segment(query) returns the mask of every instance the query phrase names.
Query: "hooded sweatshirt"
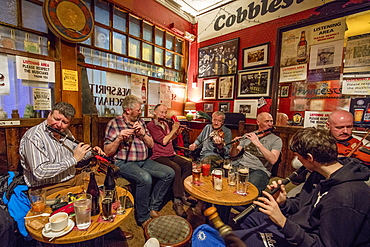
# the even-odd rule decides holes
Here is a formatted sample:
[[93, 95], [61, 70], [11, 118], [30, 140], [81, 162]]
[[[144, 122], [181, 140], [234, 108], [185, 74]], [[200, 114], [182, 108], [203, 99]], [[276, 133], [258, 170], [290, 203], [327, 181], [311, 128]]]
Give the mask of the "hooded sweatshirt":
[[294, 245], [303, 247], [310, 246], [342, 247], [357, 246], [370, 246], [370, 188], [363, 182], [369, 179], [369, 170], [356, 159], [346, 158], [339, 161], [344, 166], [336, 171], [327, 179], [317, 172], [312, 172], [305, 184], [299, 196], [287, 200], [281, 211], [288, 217], [286, 223], [280, 231], [284, 234], [287, 240]]

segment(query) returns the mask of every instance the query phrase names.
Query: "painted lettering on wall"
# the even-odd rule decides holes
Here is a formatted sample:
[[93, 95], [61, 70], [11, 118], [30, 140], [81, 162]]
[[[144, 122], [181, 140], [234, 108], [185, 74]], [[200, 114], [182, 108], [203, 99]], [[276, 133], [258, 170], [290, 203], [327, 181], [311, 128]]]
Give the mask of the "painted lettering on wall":
[[93, 95], [99, 94], [102, 96], [94, 96], [94, 105], [98, 105], [121, 106], [123, 101], [125, 97], [126, 96], [131, 94], [131, 89], [127, 88], [118, 87], [112, 86], [89, 84], [91, 92], [93, 93]]

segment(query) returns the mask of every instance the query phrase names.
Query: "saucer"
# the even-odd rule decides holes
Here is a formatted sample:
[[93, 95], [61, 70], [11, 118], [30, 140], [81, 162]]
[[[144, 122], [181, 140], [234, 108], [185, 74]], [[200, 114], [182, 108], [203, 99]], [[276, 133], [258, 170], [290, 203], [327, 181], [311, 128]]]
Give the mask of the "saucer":
[[68, 224], [66, 228], [64, 230], [56, 232], [54, 231], [45, 232], [45, 228], [42, 229], [42, 235], [45, 237], [50, 238], [54, 238], [62, 236], [70, 232], [73, 228], [75, 224], [73, 220], [69, 219], [68, 220]]

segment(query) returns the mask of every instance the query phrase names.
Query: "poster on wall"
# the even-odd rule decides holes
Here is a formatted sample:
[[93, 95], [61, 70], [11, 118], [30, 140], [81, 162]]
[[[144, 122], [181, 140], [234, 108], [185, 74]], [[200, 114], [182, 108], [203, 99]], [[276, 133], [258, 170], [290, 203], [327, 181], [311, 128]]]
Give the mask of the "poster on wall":
[[10, 83], [8, 69], [8, 61], [7, 56], [1, 55], [0, 56], [0, 95], [9, 95], [10, 93]]
[[313, 45], [337, 40], [341, 40], [345, 38], [344, 37], [346, 27], [346, 23], [345, 18], [341, 18], [343, 19], [336, 19], [310, 26], [311, 28], [311, 42], [309, 42]]
[[331, 112], [327, 112], [311, 111], [305, 111], [304, 122], [304, 128], [309, 127], [319, 127], [323, 128], [326, 127], [326, 123], [328, 119], [328, 117]]
[[302, 82], [292, 82], [293, 90], [292, 88], [291, 107], [291, 111], [332, 111], [338, 108], [345, 108], [349, 106], [349, 96], [342, 95], [341, 90], [341, 85], [339, 80], [335, 80], [331, 81], [323, 81], [302, 83]]
[[366, 77], [368, 78], [351, 78], [343, 79], [342, 86], [342, 92], [343, 94], [354, 95], [370, 95], [370, 78]]
[[147, 95], [148, 81], [148, 77], [134, 74], [131, 74], [131, 94], [136, 96], [140, 98], [143, 102], [143, 103], [147, 103]]
[[370, 126], [370, 98], [352, 98], [350, 104], [350, 112], [353, 114], [354, 118], [354, 126], [357, 127], [369, 128]]
[[55, 63], [50, 61], [30, 58], [26, 57], [18, 56], [16, 56], [16, 61], [17, 79], [36, 81], [51, 82], [55, 82]]
[[62, 69], [62, 78], [63, 90], [74, 91], [78, 91], [78, 75], [77, 71], [72, 70]]
[[309, 81], [339, 80], [342, 63], [343, 51], [343, 47], [344, 41], [342, 40], [335, 41], [326, 43], [312, 46], [311, 49], [310, 56], [309, 71], [307, 79]]
[[279, 81], [280, 83], [296, 81], [301, 80], [306, 80], [307, 74], [307, 64], [299, 64], [301, 65], [296, 65], [288, 67], [280, 68], [280, 77]]
[[51, 110], [51, 89], [41, 88], [32, 88], [34, 101], [33, 108], [35, 110]]
[[300, 64], [304, 64], [308, 62], [309, 52], [309, 45], [310, 45], [309, 41], [310, 33], [309, 28], [303, 28], [299, 29], [296, 29], [282, 33], [282, 38], [281, 52], [280, 63], [280, 67], [286, 67], [295, 66]]
[[350, 77], [356, 75], [370, 74], [370, 33], [349, 37], [348, 37], [346, 45], [345, 58], [343, 76], [346, 77]]
[[165, 105], [169, 108], [171, 108], [172, 104], [171, 103], [171, 85], [166, 83], [160, 83], [160, 103]]

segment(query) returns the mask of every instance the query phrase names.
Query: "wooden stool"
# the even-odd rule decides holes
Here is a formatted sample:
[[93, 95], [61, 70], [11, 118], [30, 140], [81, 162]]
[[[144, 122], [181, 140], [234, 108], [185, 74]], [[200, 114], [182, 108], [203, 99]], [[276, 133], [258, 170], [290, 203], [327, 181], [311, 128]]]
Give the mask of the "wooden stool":
[[148, 239], [152, 237], [157, 239], [160, 243], [160, 246], [169, 246], [173, 247], [178, 246], [183, 246], [187, 244], [190, 240], [192, 235], [192, 228], [189, 222], [183, 218], [176, 215], [166, 215], [152, 218], [144, 228], [145, 239]]

